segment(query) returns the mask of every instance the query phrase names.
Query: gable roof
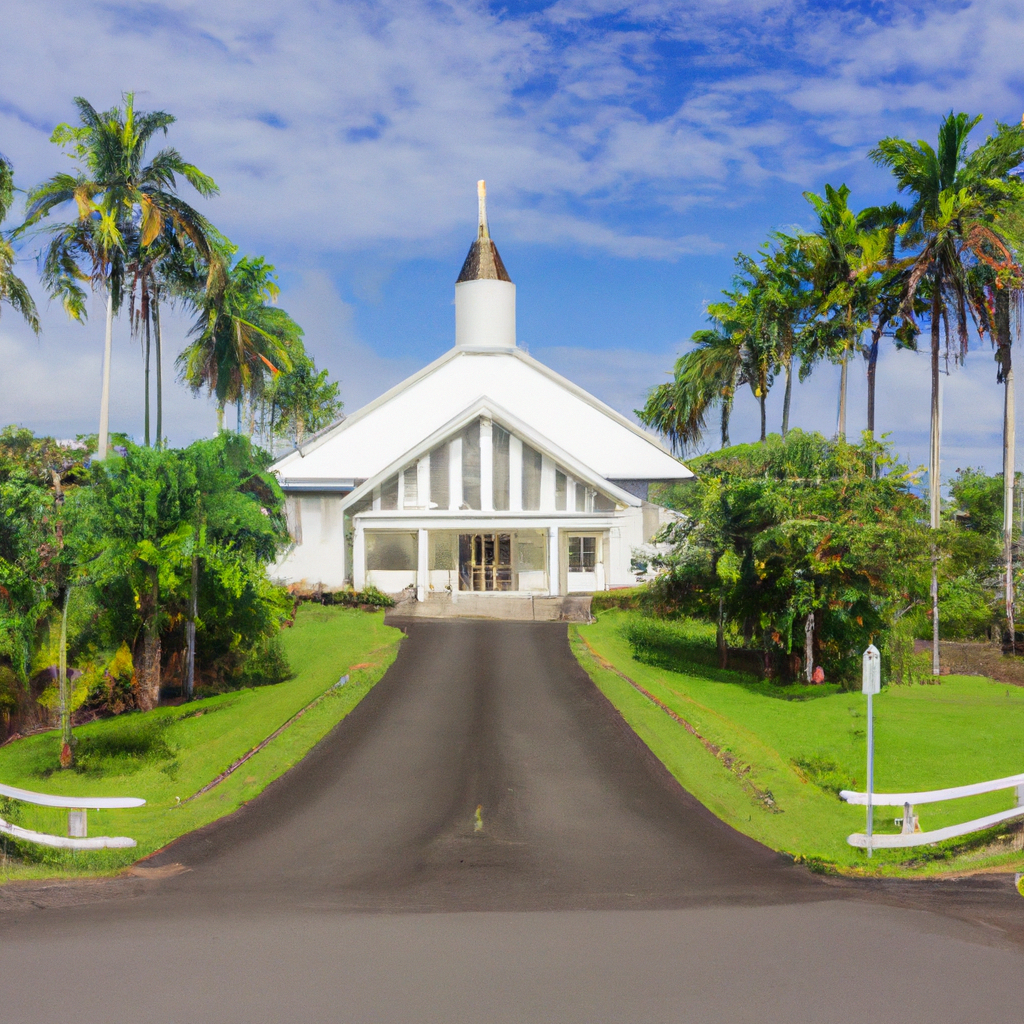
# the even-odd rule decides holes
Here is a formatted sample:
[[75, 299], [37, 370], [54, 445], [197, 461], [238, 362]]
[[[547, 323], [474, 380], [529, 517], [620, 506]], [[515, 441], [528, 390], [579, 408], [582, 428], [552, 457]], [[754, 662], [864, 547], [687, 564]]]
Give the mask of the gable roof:
[[526, 424], [485, 396], [474, 402], [455, 417], [432, 434], [422, 439], [418, 444], [357, 486], [343, 500], [343, 508], [353, 504], [371, 493], [375, 487], [436, 447], [460, 433], [466, 426], [481, 416], [488, 416], [497, 424], [549, 457], [564, 469], [570, 471], [574, 478], [606, 493], [623, 505], [641, 506], [641, 499], [602, 477], [570, 454], [559, 449], [534, 431]]
[[452, 420], [473, 403], [485, 398], [528, 427], [530, 431], [604, 479], [678, 481], [694, 475], [656, 439], [601, 401], [519, 349], [475, 351], [455, 348], [345, 419], [279, 460], [273, 468], [286, 487], [289, 479], [364, 480], [377, 475]]

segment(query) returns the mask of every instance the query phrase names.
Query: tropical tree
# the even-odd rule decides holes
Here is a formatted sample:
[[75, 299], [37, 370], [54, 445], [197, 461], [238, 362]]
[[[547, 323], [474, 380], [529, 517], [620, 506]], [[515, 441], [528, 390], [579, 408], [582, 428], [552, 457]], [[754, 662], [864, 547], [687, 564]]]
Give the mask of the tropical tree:
[[[218, 189], [212, 179], [184, 160], [174, 148], [163, 148], [147, 164], [146, 151], [155, 134], [165, 133], [176, 118], [163, 111], [147, 113], [135, 111], [133, 93], [123, 95], [124, 107], [116, 106], [101, 114], [81, 96], [75, 99], [80, 121], [79, 126], [58, 125], [50, 140], [69, 150], [77, 172], [56, 174], [29, 193], [26, 219], [19, 232], [40, 228], [50, 236], [43, 264], [43, 280], [52, 298], [59, 298], [70, 317], [83, 322], [87, 315], [83, 283], [105, 293], [107, 308], [98, 456], [105, 459], [108, 447], [110, 372], [113, 318], [122, 301], [133, 263], [138, 268], [147, 249], [166, 231], [187, 239], [201, 252], [209, 252], [209, 226], [203, 217], [177, 195], [177, 175], [183, 177], [202, 196], [214, 195]], [[58, 223], [48, 221], [57, 210], [75, 204], [72, 220]]]
[[[903, 215], [902, 244], [912, 259], [903, 292], [902, 316], [912, 319], [919, 286], [930, 300], [931, 362], [931, 418], [929, 464], [930, 526], [937, 531], [940, 525], [939, 367], [942, 323], [953, 320], [958, 342], [957, 358], [967, 354], [969, 319], [984, 305], [969, 272], [978, 261], [993, 261], [992, 250], [1006, 254], [1000, 266], [1009, 267], [1013, 262], [994, 225], [998, 217], [1022, 203], [1024, 185], [1010, 174], [1024, 162], [1024, 126], [1000, 126], [998, 133], [968, 153], [969, 135], [982, 117], [952, 112], [941, 122], [936, 149], [923, 140], [916, 143], [892, 137], [881, 140], [871, 154], [873, 161], [892, 170], [899, 191], [911, 200]], [[939, 674], [939, 619], [937, 547], [932, 545], [932, 672]]]
[[292, 368], [292, 347], [301, 341], [302, 330], [286, 312], [273, 304], [279, 293], [272, 266], [261, 257], [240, 259], [232, 265], [226, 261], [230, 258], [218, 254], [210, 273], [211, 284], [201, 299], [197, 318], [190, 333], [194, 340], [179, 356], [177, 362], [181, 377], [196, 394], [205, 389], [216, 398], [219, 428], [223, 427], [224, 406], [234, 400], [238, 409], [237, 429], [241, 433], [243, 400], [259, 398], [269, 377]]
[[[37, 310], [26, 285], [14, 272], [16, 257], [13, 247], [9, 239], [0, 232], [0, 305], [6, 302], [23, 317], [36, 334], [40, 331]], [[0, 225], [5, 220], [13, 201], [14, 190], [12, 164], [0, 153]]]
[[291, 358], [292, 369], [274, 376], [264, 393], [262, 403], [263, 407], [269, 406], [269, 422], [261, 424], [273, 443], [273, 437], [290, 437], [296, 447], [302, 444], [306, 431], [315, 432], [333, 423], [344, 404], [339, 400], [339, 383], [331, 380], [327, 370], [317, 370], [314, 360], [302, 350], [301, 344], [295, 341]]

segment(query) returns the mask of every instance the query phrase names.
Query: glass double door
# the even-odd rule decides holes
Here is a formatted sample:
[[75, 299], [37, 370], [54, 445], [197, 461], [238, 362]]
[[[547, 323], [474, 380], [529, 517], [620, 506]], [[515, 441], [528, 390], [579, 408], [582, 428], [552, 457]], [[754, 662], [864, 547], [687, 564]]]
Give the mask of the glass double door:
[[513, 590], [512, 538], [510, 533], [459, 534], [459, 590], [464, 591], [506, 591]]

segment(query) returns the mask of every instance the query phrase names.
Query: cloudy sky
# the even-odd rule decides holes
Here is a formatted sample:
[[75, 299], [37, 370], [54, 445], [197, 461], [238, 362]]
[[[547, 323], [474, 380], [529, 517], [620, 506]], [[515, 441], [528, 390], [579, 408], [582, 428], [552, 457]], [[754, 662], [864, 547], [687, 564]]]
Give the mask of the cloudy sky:
[[[435, 0], [313, 0], [156, 3], [38, 0], [6, 7], [0, 42], [0, 150], [14, 162], [18, 184], [29, 186], [59, 169], [63, 157], [47, 140], [55, 124], [73, 119], [76, 94], [105, 109], [134, 89], [139, 107], [176, 114], [168, 141], [216, 179], [222, 193], [202, 208], [245, 252], [264, 255], [279, 269], [283, 305], [305, 328], [309, 351], [338, 378], [349, 411], [452, 346], [453, 283], [475, 229], [475, 180], [487, 179], [492, 231], [519, 292], [519, 338], [532, 353], [628, 414], [666, 373], [731, 275], [736, 251], [754, 252], [771, 229], [811, 225], [802, 190], [847, 182], [858, 206], [892, 197], [888, 175], [870, 165], [865, 153], [884, 135], [934, 138], [939, 117], [954, 108], [987, 115], [977, 137], [1024, 113], [1023, 11], [1017, 2], [728, 0], [569, 0], [496, 4]], [[103, 317], [97, 308], [86, 327], [68, 324], [59, 308], [49, 307], [38, 340], [5, 309], [0, 317], [0, 420], [63, 436], [96, 429]], [[999, 464], [1000, 398], [990, 351], [980, 348], [944, 382], [945, 467]], [[880, 363], [878, 423], [910, 462], [925, 461], [928, 405], [926, 356], [885, 352]], [[116, 326], [112, 427], [142, 434], [141, 356], [122, 322]], [[834, 430], [838, 373], [825, 366], [797, 390], [793, 421], [807, 428]], [[214, 428], [212, 405], [169, 386], [168, 434], [183, 443]], [[756, 439], [756, 402], [745, 393], [734, 416], [733, 440]], [[850, 429], [864, 426], [863, 366], [852, 373]], [[33, 247], [26, 246], [21, 270], [34, 283]], [[770, 413], [777, 430], [782, 385], [771, 394]], [[172, 323], [173, 348], [180, 349], [188, 324]]]

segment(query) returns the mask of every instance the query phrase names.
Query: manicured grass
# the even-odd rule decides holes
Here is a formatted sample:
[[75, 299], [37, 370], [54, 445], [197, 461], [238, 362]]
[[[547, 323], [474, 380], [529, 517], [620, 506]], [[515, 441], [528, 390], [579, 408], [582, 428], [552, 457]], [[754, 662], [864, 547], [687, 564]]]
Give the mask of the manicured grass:
[[[277, 685], [241, 690], [178, 706], [98, 721], [77, 729], [77, 770], [57, 770], [58, 738], [55, 732], [26, 737], [0, 749], [0, 781], [13, 786], [56, 794], [137, 796], [148, 800], [142, 809], [89, 811], [89, 835], [127, 835], [139, 841], [137, 849], [88, 852], [55, 851], [30, 844], [16, 844], [17, 859], [0, 860], [0, 879], [111, 872], [162, 847], [175, 838], [236, 810], [298, 761], [358, 703], [394, 660], [402, 632], [384, 625], [382, 613], [303, 604], [293, 626], [281, 635], [295, 678]], [[0, 810], [0, 816], [39, 831], [66, 835], [66, 811], [12, 802]], [[328, 695], [219, 785], [193, 800], [188, 799], [330, 687], [347, 671], [351, 680]]]
[[[1024, 854], [1016, 850], [1011, 827], [996, 828], [980, 836], [907, 851], [876, 851], [873, 859], [847, 845], [846, 835], [865, 830], [865, 809], [840, 803], [835, 793], [839, 788], [865, 789], [866, 699], [859, 693], [842, 692], [836, 687], [776, 686], [747, 676], [680, 662], [671, 667], [637, 661], [626, 634], [632, 612], [605, 611], [594, 624], [570, 628], [570, 641], [582, 665], [638, 734], [687, 789], [726, 822], [771, 847], [811, 862], [846, 870], [897, 874], [991, 868], [1022, 870]], [[979, 677], [949, 676], [939, 682], [886, 688], [875, 700], [875, 791], [917, 791], [983, 781], [1024, 771], [1024, 690]], [[923, 830], [931, 830], [1013, 806], [1011, 790], [921, 807], [917, 809]], [[690, 724], [705, 743], [626, 683], [609, 665], [636, 681]], [[902, 810], [883, 808], [875, 812], [875, 832], [897, 832], [892, 819]]]

